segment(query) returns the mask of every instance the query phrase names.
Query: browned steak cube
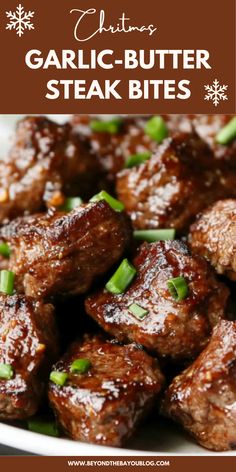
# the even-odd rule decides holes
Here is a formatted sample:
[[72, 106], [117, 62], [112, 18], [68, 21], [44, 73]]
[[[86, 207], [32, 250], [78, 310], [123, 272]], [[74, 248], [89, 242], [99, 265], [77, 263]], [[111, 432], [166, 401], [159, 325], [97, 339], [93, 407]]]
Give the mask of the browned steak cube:
[[104, 274], [121, 256], [130, 243], [132, 233], [129, 219], [124, 213], [116, 212], [104, 201], [90, 203], [67, 213], [49, 211], [48, 214], [42, 214], [16, 219], [2, 229], [2, 236], [11, 245], [12, 251], [9, 268], [16, 274], [16, 286], [19, 291], [35, 298], [57, 296], [66, 296], [85, 293], [90, 287], [95, 277]]
[[78, 195], [82, 197], [94, 194], [94, 186], [101, 172], [100, 166], [95, 156], [91, 154], [89, 147], [73, 134], [70, 124], [62, 125], [56, 124], [44, 117], [28, 117], [19, 122], [17, 127], [14, 145], [6, 159], [0, 162], [0, 222], [20, 215], [33, 213], [42, 209], [46, 206], [57, 206], [63, 203], [64, 195]]
[[209, 147], [196, 134], [180, 133], [171, 138], [166, 139], [164, 143], [159, 147], [158, 152], [142, 165], [121, 171], [117, 177], [117, 193], [119, 198], [125, 205], [126, 210], [130, 214], [134, 227], [138, 229], [157, 228], [175, 228], [180, 231], [186, 230], [196, 214], [224, 193], [220, 181], [222, 176], [220, 169], [216, 170], [214, 157]]
[[220, 451], [232, 449], [236, 449], [236, 416], [235, 412], [236, 398], [236, 322], [228, 321], [221, 321], [214, 329], [210, 343], [190, 367], [185, 370], [182, 374], [176, 377], [166, 392], [162, 410], [175, 420], [182, 424], [187, 431], [194, 436], [198, 443], [209, 449]]
[[217, 143], [217, 135], [224, 127], [233, 117], [233, 115], [202, 115], [193, 115], [192, 124], [196, 131], [203, 140], [208, 143], [215, 155], [216, 159], [224, 160], [228, 162], [228, 164], [233, 163], [235, 168], [236, 162], [236, 139], [234, 139], [226, 145], [222, 145]]
[[[5, 420], [12, 419], [24, 419], [36, 413], [45, 392], [45, 387], [48, 381], [48, 375], [51, 364], [55, 359], [58, 354], [57, 337], [52, 305], [33, 300], [24, 296], [15, 295], [11, 296], [4, 295], [0, 295], [0, 418]], [[11, 379], [2, 378], [2, 366], [4, 363], [12, 369]]]
[[96, 118], [83, 115], [73, 115], [71, 123], [76, 134], [89, 140], [93, 152], [97, 155], [102, 166], [110, 181], [113, 182], [116, 174], [119, 171], [123, 168], [127, 159], [132, 155], [138, 153], [143, 153], [149, 151], [154, 152], [157, 148], [158, 144], [154, 141], [144, 132], [144, 128], [147, 118], [136, 117], [128, 118], [122, 118], [121, 126], [117, 133], [99, 132], [92, 131], [90, 124]]
[[[120, 446], [134, 431], [138, 422], [148, 413], [163, 384], [163, 377], [159, 369], [157, 361], [149, 356], [141, 349], [133, 344], [122, 346], [112, 341], [108, 341], [98, 336], [85, 338], [83, 342], [74, 343], [68, 353], [54, 367], [53, 371], [65, 372], [69, 375], [66, 382], [62, 387], [50, 381], [49, 392], [49, 399], [60, 424], [67, 435], [76, 440], [112, 446]], [[82, 374], [70, 372], [72, 363], [78, 359], [86, 359], [91, 365], [87, 372]]]
[[219, 274], [223, 274], [227, 276], [232, 280], [236, 280], [236, 200], [230, 199], [218, 201], [200, 215], [195, 223], [191, 227], [189, 238], [189, 242], [193, 251], [207, 258]]
[[232, 115], [221, 115], [217, 114], [207, 115], [203, 114], [183, 115], [179, 114], [177, 115], [163, 115], [171, 134], [177, 131], [188, 132], [195, 130], [202, 140], [208, 144], [214, 153], [214, 157], [217, 159], [219, 164], [224, 161], [229, 167], [233, 166], [235, 172], [236, 158], [236, 139], [234, 138], [226, 145], [218, 144], [217, 139], [218, 133], [229, 123], [234, 116]]
[[[224, 315], [229, 292], [227, 288], [217, 280], [209, 264], [201, 257], [191, 255], [184, 243], [177, 241], [166, 241], [142, 245], [134, 261], [134, 265], [137, 271], [137, 276], [125, 293], [117, 295], [110, 293], [105, 289], [87, 298], [86, 303], [86, 310], [105, 330], [122, 341], [130, 340], [139, 343], [148, 349], [155, 352], [160, 356], [170, 358], [174, 360], [187, 359], [194, 357], [203, 349], [208, 341], [212, 328]], [[168, 280], [178, 277], [183, 277], [187, 286], [187, 295], [185, 299], [177, 301], [168, 289]], [[146, 316], [140, 318], [133, 313], [131, 308], [134, 303], [146, 311]]]

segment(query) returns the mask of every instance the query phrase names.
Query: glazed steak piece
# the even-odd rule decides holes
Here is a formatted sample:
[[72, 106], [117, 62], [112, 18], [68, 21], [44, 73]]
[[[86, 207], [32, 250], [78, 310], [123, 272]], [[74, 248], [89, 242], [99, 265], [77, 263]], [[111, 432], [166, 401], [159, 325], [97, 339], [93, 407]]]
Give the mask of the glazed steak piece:
[[200, 215], [195, 223], [191, 227], [189, 238], [189, 242], [193, 251], [207, 258], [219, 274], [223, 274], [233, 280], [236, 280], [236, 200], [230, 199], [226, 199], [217, 202]]
[[69, 296], [86, 292], [90, 287], [95, 277], [104, 274], [121, 256], [130, 243], [132, 231], [128, 217], [123, 213], [116, 212], [104, 201], [87, 204], [68, 213], [50, 211], [46, 214], [39, 214], [34, 216], [19, 218], [2, 228], [1, 232], [4, 239], [11, 245], [12, 251], [9, 268], [16, 274], [16, 286], [19, 292], [23, 292], [27, 295], [36, 298], [47, 298], [51, 296]]
[[0, 162], [0, 222], [24, 214], [29, 214], [39, 211], [47, 206], [57, 206], [63, 203], [64, 195], [91, 196], [91, 187], [93, 193], [95, 183], [101, 170], [96, 156], [92, 155], [87, 145], [74, 135], [69, 124], [59, 125], [43, 117], [27, 117], [18, 123], [13, 147], [5, 160]]
[[167, 390], [163, 404], [163, 411], [175, 420], [182, 424], [187, 431], [194, 436], [198, 443], [209, 449], [220, 451], [232, 449], [236, 449], [236, 417], [235, 413], [236, 397], [236, 322], [228, 321], [223, 320], [214, 329], [210, 343], [195, 361], [192, 365], [176, 378]]
[[118, 133], [96, 132], [92, 131], [89, 123], [96, 118], [84, 115], [73, 115], [71, 121], [72, 127], [75, 133], [89, 141], [93, 152], [97, 155], [101, 165], [107, 175], [109, 180], [113, 183], [116, 173], [123, 168], [128, 157], [133, 154], [147, 152], [147, 151], [154, 152], [157, 148], [158, 144], [154, 141], [144, 132], [144, 128], [147, 118], [136, 117], [130, 118], [122, 118], [122, 123]]
[[[156, 360], [152, 358], [134, 344], [122, 346], [113, 341], [108, 341], [98, 336], [85, 338], [83, 342], [74, 343], [68, 353], [54, 366], [54, 370], [66, 372], [69, 374], [67, 382], [63, 387], [50, 382], [49, 395], [50, 402], [60, 424], [67, 435], [76, 440], [111, 446], [120, 446], [134, 431], [138, 422], [148, 413], [163, 384], [163, 378]], [[81, 374], [70, 373], [70, 367], [73, 361], [81, 358], [90, 360], [91, 366], [87, 373]]]
[[222, 145], [217, 143], [216, 139], [217, 135], [224, 127], [233, 117], [233, 115], [193, 115], [192, 122], [193, 127], [202, 139], [210, 146], [214, 153], [216, 159], [225, 160], [229, 165], [231, 161], [233, 163], [235, 168], [236, 162], [236, 139], [234, 139], [226, 145]]
[[7, 364], [12, 366], [13, 370], [13, 375], [11, 379], [0, 379], [0, 418], [5, 420], [14, 419], [24, 419], [35, 414], [40, 404], [45, 391], [50, 365], [55, 359], [58, 354], [56, 328], [54, 324], [54, 314], [52, 305], [33, 300], [24, 296], [16, 295], [10, 296], [4, 295], [0, 295], [0, 364]]
[[190, 132], [195, 131], [199, 135], [201, 139], [207, 143], [214, 153], [214, 157], [218, 160], [218, 164], [221, 161], [225, 161], [228, 165], [232, 164], [235, 170], [236, 158], [236, 139], [234, 139], [226, 145], [217, 144], [217, 135], [234, 116], [235, 115], [227, 115], [211, 114], [213, 115], [197, 114], [188, 115], [180, 114], [176, 115], [163, 115], [169, 129], [170, 135], [177, 131], [184, 132]]
[[180, 133], [165, 141], [159, 148], [158, 152], [142, 165], [121, 171], [118, 175], [116, 186], [118, 197], [125, 205], [126, 211], [130, 214], [134, 227], [138, 229], [173, 227], [180, 231], [186, 230], [197, 213], [221, 196], [223, 191], [220, 181], [222, 176], [220, 169], [216, 170], [214, 158], [211, 149], [196, 134]]
[[[104, 329], [121, 341], [133, 341], [139, 343], [149, 350], [156, 352], [159, 356], [169, 358], [173, 360], [190, 359], [198, 354], [204, 347], [208, 341], [213, 326], [224, 316], [228, 295], [228, 289], [217, 280], [211, 268], [205, 260], [198, 256], [191, 256], [185, 244], [178, 241], [166, 241], [142, 245], [134, 262], [137, 272], [136, 278], [125, 293], [118, 295], [108, 293], [105, 289], [88, 297], [86, 301], [86, 310]], [[177, 277], [184, 277], [188, 287], [188, 295], [183, 301], [176, 301], [168, 289], [168, 280]], [[129, 308], [133, 303], [147, 311], [146, 316], [141, 320], [132, 314]]]

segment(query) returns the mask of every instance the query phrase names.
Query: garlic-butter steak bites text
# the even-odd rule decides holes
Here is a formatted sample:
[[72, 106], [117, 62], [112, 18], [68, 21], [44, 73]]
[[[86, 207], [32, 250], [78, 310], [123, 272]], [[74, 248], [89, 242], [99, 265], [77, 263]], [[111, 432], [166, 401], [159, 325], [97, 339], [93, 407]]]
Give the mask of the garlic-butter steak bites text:
[[[134, 431], [138, 423], [149, 411], [152, 406], [156, 396], [163, 386], [163, 377], [159, 369], [157, 361], [149, 356], [134, 344], [122, 346], [113, 341], [107, 341], [101, 337], [85, 337], [83, 342], [74, 343], [66, 355], [54, 367], [54, 371], [67, 374], [67, 381], [62, 385], [55, 384], [51, 380], [49, 388], [49, 399], [59, 422], [66, 434], [76, 440], [113, 446], [120, 446]], [[76, 371], [76, 360], [78, 366], [87, 365], [86, 369]]]
[[65, 196], [79, 195], [83, 197], [90, 196], [94, 193], [101, 169], [96, 156], [91, 154], [88, 144], [81, 141], [78, 136], [74, 136], [70, 124], [59, 125], [43, 117], [27, 117], [18, 123], [14, 143], [7, 157], [0, 161], [0, 222], [25, 214], [34, 213], [50, 206], [58, 206], [63, 203]]
[[236, 322], [223, 320], [214, 329], [212, 337], [209, 344], [192, 365], [181, 374], [175, 378], [165, 394], [165, 399], [163, 405], [163, 410], [172, 418], [182, 424], [187, 431], [192, 434], [197, 441], [203, 446], [213, 450], [220, 451], [232, 449], [236, 449], [236, 329]]
[[35, 298], [55, 296], [66, 296], [85, 293], [90, 287], [95, 277], [104, 274], [121, 256], [130, 243], [132, 231], [128, 217], [124, 213], [114, 211], [104, 200], [79, 207], [72, 211], [67, 213], [49, 211], [48, 213], [19, 218], [2, 228], [1, 235], [11, 246], [10, 268], [16, 275], [16, 284], [17, 290]]
[[[110, 293], [105, 289], [88, 297], [86, 301], [86, 310], [102, 327], [106, 331], [122, 341], [134, 341], [155, 352], [162, 357], [169, 357], [174, 360], [187, 359], [196, 356], [204, 347], [208, 341], [212, 328], [224, 315], [229, 292], [227, 288], [217, 280], [211, 267], [205, 260], [198, 256], [191, 255], [184, 243], [177, 241], [166, 241], [149, 244], [144, 243], [139, 250], [134, 262], [138, 274], [125, 293], [117, 294]], [[185, 298], [179, 301], [173, 296], [168, 287], [168, 282], [179, 277], [186, 289]], [[132, 311], [133, 303], [145, 312], [143, 317], [135, 316]]]
[[36, 413], [42, 400], [44, 394], [51, 365], [55, 360], [58, 353], [58, 343], [56, 327], [54, 323], [54, 316], [52, 304], [44, 304], [40, 301], [35, 301], [24, 296], [14, 295], [10, 296], [6, 295], [0, 295], [0, 418], [5, 420], [14, 419], [24, 419]]

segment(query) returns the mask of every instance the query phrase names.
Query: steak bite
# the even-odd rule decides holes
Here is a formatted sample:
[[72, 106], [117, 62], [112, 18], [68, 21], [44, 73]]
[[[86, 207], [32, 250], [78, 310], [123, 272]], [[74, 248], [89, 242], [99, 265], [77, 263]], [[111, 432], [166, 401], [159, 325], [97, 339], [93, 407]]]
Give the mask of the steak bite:
[[[139, 249], [138, 254], [134, 261], [134, 265], [137, 271], [137, 276], [125, 293], [115, 295], [104, 290], [88, 297], [86, 301], [86, 311], [109, 333], [115, 336], [120, 341], [133, 341], [158, 354], [159, 356], [174, 360], [190, 359], [196, 356], [204, 347], [208, 341], [212, 328], [219, 320], [223, 318], [229, 293], [227, 288], [217, 280], [211, 268], [205, 260], [198, 256], [191, 256], [185, 244], [178, 241], [166, 241], [150, 244], [144, 243]], [[183, 283], [187, 285], [187, 293], [184, 299], [178, 302], [168, 289], [168, 281], [180, 277]], [[133, 313], [133, 303], [136, 307]]]
[[47, 298], [53, 296], [69, 296], [86, 292], [90, 287], [95, 277], [104, 274], [121, 256], [130, 243], [132, 231], [128, 217], [123, 213], [114, 211], [104, 200], [79, 207], [68, 213], [50, 211], [46, 214], [41, 214], [19, 218], [2, 228], [1, 232], [3, 237], [11, 246], [12, 250], [9, 267], [16, 275], [16, 284], [17, 290], [35, 298]]
[[177, 377], [174, 380], [167, 390], [163, 404], [163, 411], [175, 420], [182, 424], [187, 431], [203, 446], [211, 450], [220, 451], [236, 449], [236, 415], [235, 411], [236, 403], [236, 322], [228, 321], [223, 320], [214, 329], [210, 343], [190, 367]]
[[236, 158], [236, 140], [235, 138], [224, 144], [220, 144], [218, 141], [219, 134], [229, 122], [233, 119], [234, 115], [221, 115], [217, 114], [207, 115], [203, 114], [187, 115], [179, 114], [177, 115], [163, 115], [168, 127], [170, 134], [172, 134], [178, 131], [183, 132], [189, 132], [195, 131], [206, 144], [212, 149], [214, 156], [218, 161], [218, 164], [225, 162], [228, 166], [232, 165], [235, 172]]
[[149, 137], [144, 131], [144, 129], [147, 118], [134, 117], [132, 118], [124, 118], [120, 119], [120, 125], [117, 126], [117, 131], [113, 133], [93, 131], [91, 126], [95, 118], [83, 115], [73, 115], [71, 123], [75, 133], [87, 140], [89, 140], [92, 150], [97, 156], [110, 182], [113, 182], [117, 172], [124, 168], [125, 162], [131, 155], [139, 153], [144, 153], [148, 151], [153, 152], [157, 149], [158, 144]]
[[94, 194], [94, 186], [102, 170], [95, 156], [91, 154], [88, 146], [72, 133], [72, 129], [69, 124], [59, 125], [43, 117], [27, 117], [20, 121], [17, 127], [14, 144], [9, 154], [5, 160], [0, 162], [0, 222], [20, 215], [34, 213], [48, 206], [58, 206], [63, 203], [65, 195], [70, 196], [77, 195], [84, 197], [91, 196], [91, 189]]
[[[36, 413], [40, 404], [45, 391], [50, 365], [55, 359], [58, 353], [56, 329], [54, 323], [53, 306], [18, 295], [9, 296], [5, 295], [0, 295], [0, 418], [5, 420], [20, 419], [24, 419]], [[10, 370], [9, 374], [4, 378], [2, 371], [4, 364]]]
[[189, 242], [193, 251], [205, 257], [215, 268], [219, 274], [223, 274], [233, 280], [236, 280], [236, 200], [230, 199], [226, 199], [217, 202], [202, 213], [191, 227], [189, 238]]
[[235, 169], [236, 163], [236, 139], [231, 140], [231, 141], [224, 145], [217, 142], [217, 137], [221, 130], [232, 120], [233, 116], [231, 115], [201, 115], [193, 115], [192, 125], [200, 137], [210, 146], [214, 153], [216, 159], [225, 160], [228, 164], [233, 163]]
[[[134, 344], [122, 346], [113, 341], [108, 341], [98, 336], [93, 337], [86, 337], [82, 343], [78, 342], [73, 344], [68, 353], [54, 367], [54, 371], [65, 372], [68, 376], [65, 384], [60, 386], [50, 381], [49, 388], [49, 400], [59, 422], [66, 434], [76, 440], [111, 446], [120, 446], [134, 431], [138, 422], [148, 413], [157, 395], [161, 389], [164, 381], [157, 362]], [[81, 373], [73, 371], [74, 361], [81, 359], [87, 367]]]
[[159, 148], [158, 152], [142, 165], [121, 171], [117, 177], [117, 193], [119, 198], [125, 205], [126, 210], [130, 214], [134, 227], [138, 229], [157, 228], [166, 228], [170, 227], [182, 231], [186, 229], [197, 213], [221, 195], [222, 191], [220, 183], [220, 170], [216, 171], [213, 156], [208, 146], [195, 134], [180, 133], [171, 138], [166, 139], [164, 143]]

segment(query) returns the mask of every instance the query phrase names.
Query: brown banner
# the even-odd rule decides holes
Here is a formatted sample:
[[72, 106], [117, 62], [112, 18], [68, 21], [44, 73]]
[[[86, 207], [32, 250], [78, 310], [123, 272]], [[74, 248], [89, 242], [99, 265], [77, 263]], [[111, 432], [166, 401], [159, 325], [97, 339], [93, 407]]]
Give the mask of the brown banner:
[[95, 470], [99, 470], [103, 469], [108, 472], [128, 471], [140, 472], [154, 470], [159, 470], [171, 472], [182, 472], [186, 470], [191, 470], [191, 472], [207, 472], [214, 469], [214, 472], [222, 472], [222, 470], [229, 472], [235, 472], [236, 468], [236, 457], [178, 457], [156, 456], [142, 457], [137, 457], [105, 457], [29, 457], [0, 457], [1, 470], [9, 472], [15, 472], [18, 470], [24, 470], [24, 472], [39, 472], [53, 470], [57, 470], [57, 472], [64, 472], [70, 470], [84, 471]]
[[235, 113], [235, 0], [225, 0], [222, 6], [214, 0], [171, 0], [167, 1], [147, 0], [140, 2], [135, 0], [112, 2], [108, 0], [17, 0], [0, 0], [0, 41], [1, 63], [0, 113], [148, 113]]

